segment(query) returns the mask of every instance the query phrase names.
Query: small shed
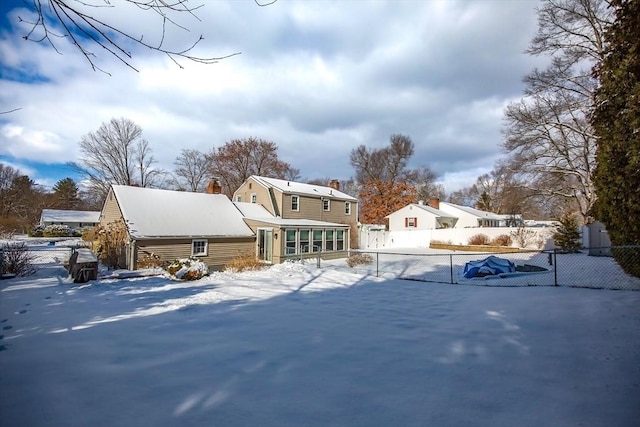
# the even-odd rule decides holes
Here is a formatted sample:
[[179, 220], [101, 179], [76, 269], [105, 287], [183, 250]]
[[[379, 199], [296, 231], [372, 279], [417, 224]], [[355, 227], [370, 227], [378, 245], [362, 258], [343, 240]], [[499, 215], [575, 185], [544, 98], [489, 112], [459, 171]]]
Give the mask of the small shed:
[[599, 221], [595, 221], [587, 225], [589, 238], [589, 256], [612, 256], [611, 251], [611, 242], [607, 231], [604, 224]]

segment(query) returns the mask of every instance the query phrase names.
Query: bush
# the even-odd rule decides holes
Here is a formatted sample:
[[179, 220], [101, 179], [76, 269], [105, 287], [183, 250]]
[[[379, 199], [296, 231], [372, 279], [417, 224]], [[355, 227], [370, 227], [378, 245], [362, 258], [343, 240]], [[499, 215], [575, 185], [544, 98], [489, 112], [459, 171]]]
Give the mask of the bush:
[[44, 229], [45, 227], [42, 225], [38, 225], [36, 226], [28, 232], [28, 235], [31, 237], [43, 237]]
[[256, 270], [261, 269], [265, 265], [252, 253], [246, 253], [238, 256], [224, 266], [224, 271], [240, 272], [248, 270]]
[[357, 253], [359, 254], [354, 254], [348, 257], [347, 262], [348, 266], [352, 268], [358, 265], [365, 265], [373, 263], [374, 260], [372, 256], [368, 254], [363, 254]]
[[640, 278], [640, 247], [635, 246], [633, 247], [626, 247], [623, 246], [619, 247], [612, 247], [611, 250], [614, 259], [627, 274]]
[[471, 245], [489, 245], [490, 241], [489, 237], [487, 235], [483, 234], [475, 234], [477, 235], [471, 236], [468, 240], [468, 244]]
[[159, 256], [152, 253], [148, 254], [145, 254], [145, 256], [138, 260], [136, 267], [139, 269], [160, 268], [164, 268], [166, 263], [162, 261]]
[[535, 244], [539, 245], [537, 234], [536, 232], [523, 226], [519, 226], [514, 232], [513, 230], [510, 234], [515, 241], [518, 247], [522, 248], [526, 248], [531, 245]]
[[197, 280], [208, 275], [208, 268], [205, 263], [195, 258], [191, 257], [192, 258], [177, 259], [170, 263], [166, 269], [167, 272], [175, 278], [187, 281]]
[[0, 264], [0, 274], [12, 274], [18, 276], [27, 276], [35, 273], [35, 267], [32, 265], [35, 258], [33, 254], [29, 251], [27, 245], [23, 242], [18, 243], [5, 243], [0, 250], [1, 257], [2, 257]]
[[109, 268], [123, 268], [126, 266], [125, 257], [125, 249], [128, 235], [127, 228], [122, 220], [110, 223], [105, 226], [99, 226], [92, 230], [87, 232], [88, 235], [93, 233], [96, 241], [96, 253], [103, 264]]
[[507, 246], [505, 247], [511, 246], [512, 242], [511, 236], [507, 235], [508, 234], [504, 234], [498, 236], [491, 240], [490, 244], [494, 246]]
[[581, 234], [578, 226], [578, 222], [575, 216], [570, 214], [565, 214], [558, 220], [559, 224], [556, 228], [553, 238], [555, 245], [561, 248], [564, 252], [575, 253], [579, 251], [582, 247]]
[[73, 230], [69, 226], [65, 225], [49, 225], [44, 228], [43, 233], [43, 237], [69, 237], [73, 236]]

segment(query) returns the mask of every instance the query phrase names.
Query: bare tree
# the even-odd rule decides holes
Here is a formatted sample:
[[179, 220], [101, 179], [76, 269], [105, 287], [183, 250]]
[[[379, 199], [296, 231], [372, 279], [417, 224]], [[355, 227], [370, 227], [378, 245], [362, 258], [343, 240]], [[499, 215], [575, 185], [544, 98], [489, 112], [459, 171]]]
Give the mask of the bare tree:
[[175, 177], [174, 181], [175, 185], [178, 189], [194, 192], [198, 192], [203, 191], [208, 181], [210, 170], [210, 162], [205, 154], [195, 149], [182, 149], [180, 154], [174, 162], [175, 168], [173, 173]]
[[371, 149], [362, 144], [351, 151], [350, 160], [350, 164], [354, 167], [356, 174], [356, 179], [362, 183], [373, 180], [385, 181], [395, 183], [401, 179], [407, 178], [407, 167], [408, 161], [414, 152], [414, 144], [408, 136], [397, 134], [393, 134], [390, 138], [390, 142], [389, 146], [379, 149]]
[[133, 185], [144, 187], [154, 187], [163, 171], [152, 167], [155, 162], [148, 141], [142, 139], [142, 128], [130, 120], [125, 118], [114, 119], [107, 123], [102, 123], [98, 130], [84, 135], [80, 142], [80, 151], [81, 155], [78, 163], [71, 163], [71, 166], [89, 181], [93, 191], [98, 193], [104, 198], [112, 184]]
[[[188, 0], [126, 0], [115, 2], [108, 0], [25, 0], [25, 4], [35, 15], [35, 19], [19, 19], [29, 25], [30, 29], [23, 38], [34, 42], [46, 42], [57, 51], [56, 43], [58, 38], [68, 38], [89, 63], [94, 70], [105, 71], [96, 65], [96, 55], [93, 48], [106, 52], [133, 70], [137, 71], [132, 62], [133, 55], [127, 47], [131, 43], [165, 55], [181, 68], [179, 60], [187, 60], [199, 63], [208, 64], [239, 54], [239, 52], [217, 57], [206, 57], [194, 55], [191, 51], [204, 39], [202, 35], [195, 37], [191, 45], [177, 49], [167, 46], [168, 26], [189, 32], [188, 26], [180, 22], [182, 17], [198, 20], [197, 12], [204, 4], [191, 5]], [[114, 7], [135, 9], [136, 8], [156, 14], [159, 21], [160, 32], [156, 41], [147, 41], [149, 37], [142, 33], [135, 33], [120, 24], [100, 15], [101, 9]], [[276, 1], [260, 3], [256, 1], [259, 6], [266, 6]]]
[[231, 197], [234, 191], [251, 175], [256, 175], [282, 179], [296, 179], [299, 175], [299, 170], [291, 167], [291, 165], [279, 159], [277, 153], [277, 145], [272, 142], [252, 137], [245, 139], [235, 139], [212, 151], [207, 156], [210, 166], [210, 176], [220, 180], [225, 194]]
[[603, 32], [611, 17], [606, 0], [545, 0], [538, 12], [538, 31], [527, 52], [533, 55], [548, 55], [552, 58], [549, 67], [543, 70], [535, 70], [525, 78], [526, 88], [524, 98], [511, 104], [505, 109], [504, 149], [510, 155], [509, 160], [510, 167], [527, 189], [556, 200], [563, 200], [566, 205], [579, 212], [586, 221], [595, 200], [595, 190], [593, 184], [593, 173], [595, 162], [596, 139], [588, 119], [593, 109], [593, 95], [597, 86], [591, 71], [594, 64], [602, 60], [604, 55]]

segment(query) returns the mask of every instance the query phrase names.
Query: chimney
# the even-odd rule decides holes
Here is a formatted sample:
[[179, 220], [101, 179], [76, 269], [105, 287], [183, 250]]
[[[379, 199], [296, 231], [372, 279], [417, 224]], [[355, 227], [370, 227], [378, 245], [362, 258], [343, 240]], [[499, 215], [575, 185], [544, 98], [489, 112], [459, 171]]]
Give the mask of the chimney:
[[210, 181], [209, 182], [205, 191], [208, 194], [221, 194], [222, 192], [222, 188], [218, 181], [214, 179]]
[[436, 209], [439, 209], [439, 198], [435, 197], [434, 198], [430, 198], [428, 202], [428, 205]]
[[340, 191], [340, 184], [339, 180], [335, 179], [334, 179], [330, 181], [329, 186], [331, 188], [337, 191]]

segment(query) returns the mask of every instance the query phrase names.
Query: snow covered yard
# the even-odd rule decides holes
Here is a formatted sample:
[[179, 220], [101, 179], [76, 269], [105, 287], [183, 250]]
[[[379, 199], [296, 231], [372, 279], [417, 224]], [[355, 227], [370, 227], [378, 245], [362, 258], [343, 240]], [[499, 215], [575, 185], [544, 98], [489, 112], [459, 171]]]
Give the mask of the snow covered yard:
[[105, 279], [78, 286], [69, 282], [63, 269], [49, 264], [35, 276], [0, 281], [0, 426], [436, 426], [636, 426], [640, 417], [640, 292], [547, 287], [485, 287], [427, 283], [371, 277], [312, 265], [282, 264], [260, 272], [238, 274], [218, 273], [196, 282], [174, 282], [162, 277]]

